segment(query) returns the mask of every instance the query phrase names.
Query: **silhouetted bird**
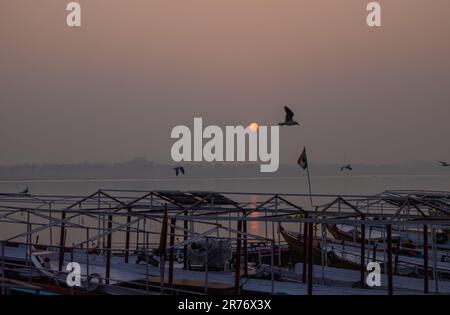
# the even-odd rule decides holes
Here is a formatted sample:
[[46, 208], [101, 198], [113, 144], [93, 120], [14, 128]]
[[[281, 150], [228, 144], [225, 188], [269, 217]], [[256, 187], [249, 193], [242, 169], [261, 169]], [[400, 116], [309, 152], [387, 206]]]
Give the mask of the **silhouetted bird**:
[[19, 193], [21, 194], [28, 194], [29, 192], [29, 187], [25, 187], [27, 188]]
[[450, 167], [450, 164], [446, 162], [440, 161], [437, 162], [441, 164], [441, 166], [446, 167]]
[[285, 112], [286, 112], [285, 121], [281, 123], [278, 124], [281, 126], [287, 125], [285, 126], [299, 125], [299, 123], [293, 120], [294, 113], [293, 113], [291, 109], [290, 109], [286, 106], [284, 106]]
[[174, 169], [176, 173], [176, 176], [179, 176], [180, 172], [184, 175], [185, 173], [184, 167], [178, 166], [179, 167], [175, 167]]
[[340, 169], [341, 171], [348, 170], [352, 171], [353, 169], [352, 170], [352, 165], [348, 164], [349, 165], [342, 166]]

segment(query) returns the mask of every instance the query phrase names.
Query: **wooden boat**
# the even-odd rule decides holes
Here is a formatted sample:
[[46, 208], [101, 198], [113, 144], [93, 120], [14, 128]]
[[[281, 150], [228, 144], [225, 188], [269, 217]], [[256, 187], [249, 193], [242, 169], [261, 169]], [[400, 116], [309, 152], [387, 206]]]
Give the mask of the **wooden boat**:
[[[329, 233], [337, 240], [348, 242], [355, 242], [360, 243], [362, 239], [361, 238], [361, 230], [354, 227], [350, 226], [331, 224], [325, 224], [324, 226]], [[386, 235], [378, 230], [371, 229], [365, 229], [365, 240], [366, 244], [371, 243], [382, 243], [385, 241]], [[402, 241], [402, 235], [397, 233], [392, 233], [392, 242], [394, 243]]]
[[[393, 231], [392, 236], [393, 248], [393, 252], [396, 252], [398, 243], [400, 243], [400, 254], [412, 256], [417, 256], [421, 254], [419, 249], [423, 247], [423, 232], [419, 232], [415, 229], [403, 229]], [[324, 226], [328, 232], [332, 235], [334, 239], [346, 242], [352, 242], [361, 243], [361, 231], [351, 226], [332, 224], [334, 225], [326, 224]], [[381, 230], [375, 229], [370, 230], [366, 228], [366, 244], [380, 244], [386, 241], [386, 235]], [[444, 228], [441, 232], [436, 232], [436, 242], [439, 250], [450, 250], [450, 241]], [[429, 232], [429, 243], [432, 240], [431, 229]]]
[[356, 233], [355, 238], [353, 234], [354, 233], [347, 232], [342, 230], [338, 228], [336, 224], [331, 225], [329, 224], [325, 224], [324, 226], [329, 233], [337, 240], [340, 240], [350, 242], [357, 241], [355, 242], [360, 242], [361, 240], [360, 234]]
[[[291, 248], [298, 256], [301, 262], [305, 261], [304, 253], [305, 251], [305, 245], [303, 241], [303, 237], [301, 234], [285, 230], [281, 225], [280, 228], [280, 232], [285, 240]], [[319, 247], [314, 244], [312, 249], [313, 257], [313, 264], [322, 264], [322, 253]]]
[[[332, 267], [356, 270], [360, 270], [360, 245], [354, 243], [344, 242], [342, 244], [335, 242], [329, 240], [322, 250], [326, 252], [326, 265]], [[416, 272], [423, 272], [424, 264], [422, 255], [404, 255], [401, 250], [398, 259], [398, 263], [408, 270]], [[280, 225], [280, 232], [293, 251], [296, 251], [303, 262], [303, 255], [304, 245], [302, 235], [284, 230]], [[436, 264], [439, 277], [450, 277], [450, 259], [447, 252], [437, 252], [437, 260]], [[317, 265], [322, 265], [321, 254], [321, 242], [316, 240], [313, 244], [313, 263]], [[383, 271], [384, 265], [384, 252], [381, 245], [376, 251], [375, 261], [381, 263]], [[432, 255], [430, 255], [428, 264], [430, 269], [429, 272], [432, 273], [433, 259]], [[394, 249], [392, 254], [396, 255]]]
[[[360, 268], [360, 263], [352, 261], [339, 254], [332, 249], [325, 248], [326, 257], [325, 261], [327, 266], [346, 269], [359, 270]], [[280, 224], [280, 232], [287, 243], [288, 243], [292, 250], [296, 252], [301, 262], [304, 262], [304, 251], [305, 245], [303, 241], [303, 237], [301, 234], [285, 230]], [[318, 265], [322, 265], [322, 252], [320, 242], [313, 243], [312, 251], [313, 255], [313, 264]]]

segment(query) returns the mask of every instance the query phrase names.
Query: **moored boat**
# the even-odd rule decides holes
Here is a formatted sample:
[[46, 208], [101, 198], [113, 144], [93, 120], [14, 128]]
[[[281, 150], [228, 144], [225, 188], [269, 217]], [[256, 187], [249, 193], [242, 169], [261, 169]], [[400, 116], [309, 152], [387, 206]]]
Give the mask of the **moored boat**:
[[[313, 264], [320, 265], [324, 264], [330, 267], [358, 270], [360, 269], [360, 264], [357, 262], [349, 259], [345, 256], [338, 254], [333, 250], [330, 250], [326, 247], [322, 248], [320, 241], [315, 240], [313, 241], [312, 250], [313, 255], [312, 258]], [[280, 228], [280, 232], [284, 239], [288, 243], [292, 250], [296, 252], [299, 257], [301, 262], [304, 262], [305, 243], [303, 242], [303, 238], [301, 234], [285, 230], [281, 225]], [[321, 255], [324, 253], [326, 255]]]
[[[361, 230], [357, 228], [352, 226], [332, 224], [323, 224], [326, 229], [335, 239], [348, 242], [355, 242], [360, 243], [362, 240], [362, 235]], [[365, 228], [365, 240], [366, 244], [371, 243], [381, 243], [385, 242], [387, 237], [386, 232], [381, 231], [377, 229]], [[394, 243], [403, 241], [404, 237], [401, 233], [392, 233], [392, 242]]]

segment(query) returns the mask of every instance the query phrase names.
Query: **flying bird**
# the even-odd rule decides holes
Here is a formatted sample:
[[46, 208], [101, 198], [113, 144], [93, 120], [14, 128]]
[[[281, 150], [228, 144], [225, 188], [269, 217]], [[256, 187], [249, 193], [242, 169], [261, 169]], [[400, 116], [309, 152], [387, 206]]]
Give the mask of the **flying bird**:
[[342, 171], [347, 170], [352, 171], [353, 169], [352, 170], [352, 165], [348, 164], [348, 165], [343, 166], [339, 169]]
[[184, 167], [180, 166], [173, 168], [175, 170], [176, 174], [176, 176], [179, 176], [180, 172], [184, 175], [185, 173]]
[[284, 126], [284, 125], [288, 126], [299, 125], [299, 123], [293, 120], [293, 118], [294, 114], [292, 110], [286, 106], [284, 106], [285, 112], [286, 112], [285, 121], [281, 123], [279, 123], [280, 126]]
[[441, 166], [446, 167], [450, 167], [450, 164], [446, 162], [442, 161], [438, 161], [439, 164], [440, 162]]
[[28, 194], [29, 192], [29, 187], [25, 187], [27, 188], [22, 191], [18, 193], [20, 194]]

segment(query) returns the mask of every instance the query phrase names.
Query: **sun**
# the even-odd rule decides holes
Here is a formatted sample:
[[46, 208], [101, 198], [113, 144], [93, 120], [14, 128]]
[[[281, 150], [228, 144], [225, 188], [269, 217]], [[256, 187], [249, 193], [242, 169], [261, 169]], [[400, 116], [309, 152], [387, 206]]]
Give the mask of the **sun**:
[[249, 129], [254, 132], [255, 132], [257, 131], [259, 127], [258, 123], [254, 122], [249, 125]]

